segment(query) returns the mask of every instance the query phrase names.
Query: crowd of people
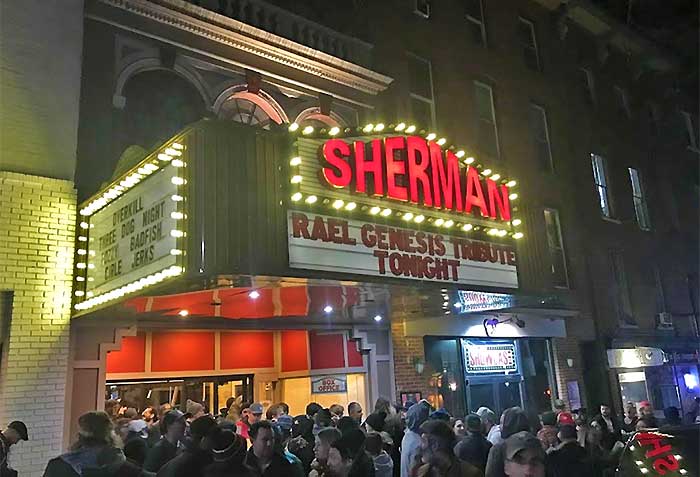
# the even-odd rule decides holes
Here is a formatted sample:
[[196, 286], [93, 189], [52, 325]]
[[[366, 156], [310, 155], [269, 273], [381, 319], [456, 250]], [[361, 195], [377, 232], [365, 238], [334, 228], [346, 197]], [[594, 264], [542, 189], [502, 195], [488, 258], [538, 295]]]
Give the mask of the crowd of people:
[[[650, 404], [645, 401], [636, 406], [629, 402], [622, 419], [617, 419], [608, 405], [601, 405], [598, 414], [589, 419], [584, 409], [569, 413], [560, 399], [554, 402], [555, 411], [543, 413], [534, 424], [520, 407], [507, 408], [500, 416], [484, 406], [463, 418], [452, 417], [445, 409], [435, 409], [425, 400], [395, 406], [385, 399], [378, 399], [371, 413], [365, 419], [361, 404], [352, 402], [345, 408], [339, 404], [324, 408], [316, 403], [307, 404], [304, 414], [291, 417], [288, 404], [280, 403], [265, 407], [258, 403], [246, 403], [231, 397], [218, 415], [209, 414], [204, 404], [188, 400], [183, 412], [166, 403], [157, 408], [149, 407], [140, 412], [125, 402], [107, 401], [105, 411], [88, 412], [79, 418], [77, 439], [67, 452], [49, 461], [44, 477], [252, 477], [263, 476], [300, 477], [477, 477], [567, 477], [612, 475], [626, 438], [637, 430], [659, 427]], [[8, 451], [12, 445], [29, 438], [26, 426], [21, 421], [14, 421], [0, 433], [0, 477], [17, 475], [7, 465]], [[677, 409], [666, 409], [666, 425], [681, 424]]]

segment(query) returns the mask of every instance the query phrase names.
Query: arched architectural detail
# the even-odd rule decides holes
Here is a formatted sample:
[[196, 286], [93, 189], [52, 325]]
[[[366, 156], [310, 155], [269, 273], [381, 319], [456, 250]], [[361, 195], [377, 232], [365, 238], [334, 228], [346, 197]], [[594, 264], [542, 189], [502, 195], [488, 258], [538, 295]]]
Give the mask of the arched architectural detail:
[[300, 112], [297, 116], [295, 120], [296, 123], [301, 125], [305, 122], [311, 121], [323, 124], [328, 127], [345, 127], [346, 124], [342, 117], [331, 110], [330, 115], [326, 115], [321, 112], [319, 107], [311, 107]]
[[156, 70], [161, 70], [174, 72], [192, 84], [198, 91], [207, 109], [209, 109], [211, 104], [211, 99], [203, 84], [198, 74], [192, 71], [176, 61], [172, 70], [163, 66], [159, 57], [152, 57], [148, 58], [142, 58], [128, 64], [118, 73], [113, 98], [113, 105], [121, 110], [125, 105], [126, 98], [123, 96], [124, 89], [129, 79], [138, 74], [144, 72]]
[[[243, 84], [229, 87], [219, 94], [211, 108], [214, 113], [220, 118], [225, 119], [232, 119], [249, 124], [256, 124], [263, 123], [263, 117], [269, 118], [270, 121], [278, 124], [289, 123], [289, 118], [283, 109], [272, 96], [262, 90], [257, 93], [253, 93], [248, 90], [247, 85]], [[244, 111], [237, 110], [227, 111], [227, 109], [232, 108], [230, 104], [238, 101], [241, 104], [248, 103], [252, 103], [252, 109]], [[243, 116], [247, 117], [250, 121], [245, 120]], [[255, 119], [255, 123], [251, 122]]]

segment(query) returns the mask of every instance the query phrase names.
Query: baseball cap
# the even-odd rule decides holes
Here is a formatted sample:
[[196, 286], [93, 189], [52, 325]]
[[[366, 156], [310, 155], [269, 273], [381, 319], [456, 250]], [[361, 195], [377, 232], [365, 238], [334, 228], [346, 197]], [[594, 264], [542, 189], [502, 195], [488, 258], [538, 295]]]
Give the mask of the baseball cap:
[[8, 426], [8, 428], [10, 428], [16, 431], [19, 435], [22, 440], [27, 441], [28, 441], [28, 431], [26, 425], [21, 421], [12, 421]]
[[132, 432], [139, 433], [145, 430], [148, 426], [148, 425], [145, 421], [138, 419], [136, 420], [131, 420], [127, 426], [128, 430], [128, 431]]
[[276, 420], [276, 424], [281, 428], [286, 431], [291, 431], [293, 427], [294, 423], [294, 421], [292, 417], [288, 415], [280, 415]]
[[557, 424], [560, 425], [568, 425], [575, 426], [575, 421], [571, 413], [567, 412], [560, 412], [557, 418]]
[[517, 453], [523, 450], [530, 449], [536, 449], [543, 453], [542, 445], [538, 438], [528, 431], [520, 431], [508, 437], [505, 441], [505, 455], [508, 460], [513, 460]]
[[263, 408], [262, 404], [258, 403], [252, 403], [249, 409], [250, 413], [255, 414], [262, 414], [264, 409]]
[[167, 412], [162, 419], [162, 429], [166, 432], [169, 427], [176, 422], [182, 420], [184, 421], [186, 419], [186, 415], [176, 409]]

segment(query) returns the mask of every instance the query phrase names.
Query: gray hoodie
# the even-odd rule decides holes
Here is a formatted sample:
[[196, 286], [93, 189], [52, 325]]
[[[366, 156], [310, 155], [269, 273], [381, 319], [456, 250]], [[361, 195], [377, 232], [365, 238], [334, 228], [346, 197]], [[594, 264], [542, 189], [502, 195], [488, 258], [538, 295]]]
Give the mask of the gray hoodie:
[[419, 449], [421, 440], [419, 428], [428, 418], [431, 408], [429, 403], [422, 399], [420, 402], [410, 407], [407, 412], [406, 419], [407, 432], [405, 434], [401, 444], [401, 477], [409, 477]]

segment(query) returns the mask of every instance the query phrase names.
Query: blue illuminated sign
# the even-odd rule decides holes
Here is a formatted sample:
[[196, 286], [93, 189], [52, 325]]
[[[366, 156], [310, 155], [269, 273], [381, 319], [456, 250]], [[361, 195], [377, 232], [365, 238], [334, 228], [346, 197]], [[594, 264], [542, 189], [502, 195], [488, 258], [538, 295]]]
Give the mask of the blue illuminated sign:
[[459, 306], [458, 307], [459, 313], [468, 313], [488, 311], [510, 308], [514, 306], [515, 299], [514, 295], [495, 293], [489, 293], [473, 291], [466, 291], [458, 290]]

